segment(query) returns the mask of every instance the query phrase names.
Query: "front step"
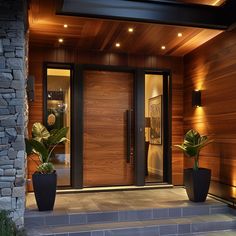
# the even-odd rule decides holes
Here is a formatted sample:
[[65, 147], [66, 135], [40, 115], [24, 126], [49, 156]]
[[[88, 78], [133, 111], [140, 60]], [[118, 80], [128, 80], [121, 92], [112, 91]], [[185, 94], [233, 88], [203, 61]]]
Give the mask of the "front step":
[[141, 210], [117, 211], [95, 212], [78, 213], [42, 212], [26, 212], [25, 217], [25, 226], [28, 228], [38, 226], [49, 226], [72, 225], [80, 225], [98, 223], [110, 223], [132, 221], [139, 221], [148, 220], [165, 219], [178, 218], [182, 217], [200, 215], [209, 215], [223, 213], [229, 213], [229, 209], [226, 204], [221, 203], [217, 203], [208, 205], [205, 203], [199, 203], [192, 206], [172, 208], [153, 208]]
[[210, 231], [236, 229], [236, 218], [234, 215], [227, 213], [229, 214], [218, 214], [195, 216], [167, 219], [148, 220], [140, 221], [118, 222], [94, 224], [61, 226], [36, 227], [28, 229], [28, 235], [32, 235], [37, 236], [41, 235], [54, 236], [98, 236], [141, 236], [145, 235], [150, 236], [175, 235], [202, 235], [201, 233], [209, 232]]
[[[199, 235], [198, 233], [197, 235], [195, 234], [192, 235], [195, 236], [193, 235], [197, 236], [235, 236], [236, 234], [236, 230], [225, 230], [223, 231], [218, 231], [212, 232], [201, 234]], [[185, 236], [187, 235], [182, 235]]]

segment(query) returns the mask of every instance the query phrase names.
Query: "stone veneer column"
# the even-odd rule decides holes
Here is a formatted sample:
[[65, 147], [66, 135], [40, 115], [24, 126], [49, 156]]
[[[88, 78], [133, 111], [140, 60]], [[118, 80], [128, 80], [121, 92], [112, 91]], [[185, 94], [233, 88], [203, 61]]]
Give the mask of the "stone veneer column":
[[11, 211], [11, 215], [18, 226], [23, 226], [24, 220], [25, 198], [25, 144], [24, 142], [25, 126], [27, 119], [25, 115], [27, 107], [26, 100], [25, 86], [27, 70], [27, 41], [26, 24], [27, 10], [26, 1], [22, 0], [0, 0], [0, 210], [7, 210]]

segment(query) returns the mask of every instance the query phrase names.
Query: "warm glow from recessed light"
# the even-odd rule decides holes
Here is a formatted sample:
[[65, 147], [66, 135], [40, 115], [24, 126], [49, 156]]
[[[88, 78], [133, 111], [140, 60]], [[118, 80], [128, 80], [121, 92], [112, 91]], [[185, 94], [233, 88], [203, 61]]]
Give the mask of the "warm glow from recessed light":
[[215, 6], [219, 6], [225, 1], [221, 0], [217, 0], [211, 5]]
[[165, 46], [161, 46], [161, 49], [164, 50], [167, 48]]
[[178, 37], [182, 37], [182, 33], [178, 33]]
[[66, 24], [64, 24], [64, 28], [68, 28], [68, 25]]
[[115, 45], [116, 47], [120, 47], [120, 43], [116, 43]]
[[58, 41], [59, 43], [63, 43], [64, 40], [61, 38], [59, 38]]
[[128, 31], [129, 32], [131, 33], [135, 30], [133, 28], [129, 28]]

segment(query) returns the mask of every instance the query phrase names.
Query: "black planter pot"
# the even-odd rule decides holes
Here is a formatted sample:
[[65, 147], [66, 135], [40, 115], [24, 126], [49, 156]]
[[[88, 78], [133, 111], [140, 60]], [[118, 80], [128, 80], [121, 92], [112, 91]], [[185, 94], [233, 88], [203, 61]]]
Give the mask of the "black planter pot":
[[210, 169], [200, 168], [197, 170], [193, 170], [192, 168], [190, 169], [185, 169], [184, 172], [184, 183], [189, 200], [190, 200], [194, 202], [204, 202], [206, 199], [208, 192], [210, 184], [211, 176], [211, 171]]
[[48, 211], [53, 210], [55, 199], [56, 194], [57, 176], [56, 172], [48, 174], [46, 174], [34, 173], [32, 176], [34, 192], [37, 204], [39, 211]]

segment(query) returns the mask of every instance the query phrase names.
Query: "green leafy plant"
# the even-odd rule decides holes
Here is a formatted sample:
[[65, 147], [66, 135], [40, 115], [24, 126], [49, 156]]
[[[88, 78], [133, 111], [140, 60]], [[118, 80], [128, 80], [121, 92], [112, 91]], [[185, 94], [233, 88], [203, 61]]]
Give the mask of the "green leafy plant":
[[194, 158], [194, 165], [193, 169], [196, 170], [198, 170], [199, 166], [199, 156], [201, 149], [210, 143], [214, 141], [213, 140], [209, 140], [207, 136], [205, 135], [201, 135], [195, 130], [191, 129], [185, 134], [184, 138], [184, 142], [180, 145], [173, 145], [176, 147], [180, 149], [188, 156], [192, 158]]
[[66, 135], [68, 130], [67, 126], [60, 129], [54, 129], [49, 132], [46, 128], [45, 126], [38, 122], [33, 124], [32, 131], [32, 138], [24, 140], [26, 141], [26, 151], [28, 155], [28, 156], [33, 153], [37, 154], [41, 163], [38, 167], [37, 171], [43, 174], [44, 173], [52, 173], [54, 170], [53, 164], [50, 161], [54, 150], [59, 143], [63, 143], [67, 140]]
[[9, 212], [5, 211], [0, 211], [0, 235], [5, 236], [26, 236], [26, 233], [24, 229], [18, 229], [15, 224], [13, 220], [9, 217]]

